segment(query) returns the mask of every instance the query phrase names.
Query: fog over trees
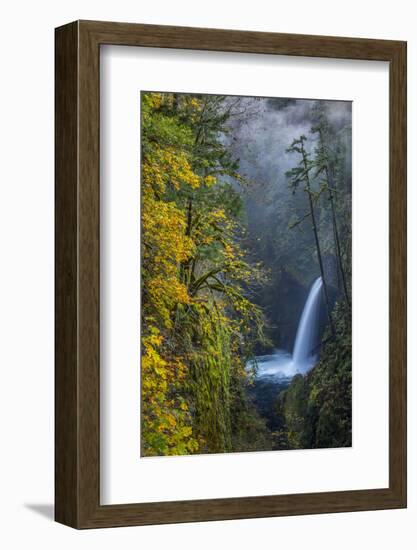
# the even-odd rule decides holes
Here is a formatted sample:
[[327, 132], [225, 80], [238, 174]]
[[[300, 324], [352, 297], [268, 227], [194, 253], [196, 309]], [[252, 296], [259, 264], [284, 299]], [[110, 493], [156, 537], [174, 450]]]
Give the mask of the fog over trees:
[[[270, 273], [269, 284], [264, 287], [257, 298], [266, 310], [274, 345], [291, 351], [299, 318], [309, 287], [315, 278], [320, 275], [320, 269], [314, 233], [311, 229], [311, 221], [307, 194], [301, 190], [291, 189], [291, 181], [287, 174], [298, 164], [297, 155], [289, 151], [292, 141], [305, 135], [304, 148], [311, 157], [320, 146], [320, 136], [316, 129], [320, 121], [323, 127], [322, 135], [323, 147], [327, 152], [327, 175], [322, 171], [315, 177], [317, 169], [311, 168], [310, 177], [313, 193], [319, 193], [321, 187], [330, 174], [332, 181], [319, 197], [312, 196], [317, 219], [325, 273], [328, 280], [330, 298], [334, 300], [334, 290], [343, 287], [343, 279], [335, 247], [329, 189], [333, 196], [334, 207], [337, 212], [340, 252], [341, 259], [350, 264], [351, 215], [351, 102], [284, 99], [246, 99], [242, 100], [249, 115], [245, 118], [231, 119], [231, 132], [228, 138], [235, 156], [239, 160], [240, 172], [248, 183], [241, 187], [248, 233], [247, 246], [254, 258], [261, 260]], [[293, 297], [289, 300], [284, 298], [288, 293]]]

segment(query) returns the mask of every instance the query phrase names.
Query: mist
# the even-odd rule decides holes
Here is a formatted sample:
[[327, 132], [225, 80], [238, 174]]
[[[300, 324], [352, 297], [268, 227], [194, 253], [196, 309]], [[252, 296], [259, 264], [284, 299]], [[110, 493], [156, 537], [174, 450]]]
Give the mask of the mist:
[[[230, 119], [230, 131], [226, 138], [235, 158], [239, 165], [239, 172], [244, 180], [239, 189], [243, 202], [242, 216], [244, 224], [247, 228], [246, 249], [253, 261], [260, 261], [268, 275], [268, 284], [261, 289], [255, 299], [263, 308], [273, 347], [292, 350], [298, 323], [309, 289], [320, 273], [310, 221], [298, 222], [308, 215], [307, 194], [302, 190], [294, 192], [290, 189], [287, 172], [298, 164], [298, 156], [288, 150], [294, 139], [306, 136], [305, 147], [307, 154], [313, 157], [318, 145], [318, 133], [312, 131], [317, 121], [317, 108], [321, 109], [326, 120], [330, 153], [342, 163], [344, 172], [339, 179], [340, 191], [337, 195], [341, 212], [339, 221], [344, 245], [348, 247], [351, 200], [351, 170], [350, 166], [352, 103], [348, 101], [335, 101], [277, 98], [242, 98], [238, 105], [234, 104], [237, 114]], [[336, 300], [338, 292], [337, 270], [335, 263], [332, 227], [325, 198], [320, 196], [315, 204], [319, 221], [318, 231], [322, 243], [325, 266], [332, 301]], [[320, 177], [315, 178], [312, 170], [311, 175], [312, 188], [319, 192], [320, 187]], [[230, 98], [231, 103], [237, 100]]]

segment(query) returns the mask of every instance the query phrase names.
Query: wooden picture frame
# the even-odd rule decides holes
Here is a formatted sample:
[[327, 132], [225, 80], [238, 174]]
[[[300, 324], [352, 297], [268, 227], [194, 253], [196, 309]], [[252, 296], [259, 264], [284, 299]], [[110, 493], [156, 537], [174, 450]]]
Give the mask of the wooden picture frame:
[[[402, 508], [406, 507], [406, 42], [223, 30], [87, 21], [77, 21], [56, 29], [56, 323], [55, 479], [56, 485], [55, 520], [75, 528], [92, 528], [309, 514]], [[390, 189], [389, 244], [389, 487], [380, 489], [150, 503], [114, 505], [100, 505], [99, 490], [100, 401], [99, 310], [99, 60], [100, 46], [105, 44], [232, 52], [381, 61], [389, 62], [390, 99], [389, 166]]]

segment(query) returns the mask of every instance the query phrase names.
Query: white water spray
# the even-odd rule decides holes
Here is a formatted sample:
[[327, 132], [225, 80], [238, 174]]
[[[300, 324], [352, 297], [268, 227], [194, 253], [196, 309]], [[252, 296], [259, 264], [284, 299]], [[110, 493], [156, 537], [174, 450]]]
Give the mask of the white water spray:
[[320, 304], [321, 294], [323, 285], [322, 278], [318, 277], [314, 282], [311, 289], [303, 310], [298, 327], [292, 356], [292, 360], [294, 365], [294, 369], [299, 372], [305, 372], [311, 368], [317, 360], [318, 352], [318, 338], [319, 326]]

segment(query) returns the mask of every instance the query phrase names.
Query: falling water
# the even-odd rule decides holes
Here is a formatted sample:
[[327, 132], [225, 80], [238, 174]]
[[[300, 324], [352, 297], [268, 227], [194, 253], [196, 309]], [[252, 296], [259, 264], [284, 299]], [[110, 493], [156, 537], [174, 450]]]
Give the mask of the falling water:
[[304, 372], [310, 369], [314, 364], [317, 358], [318, 335], [319, 329], [320, 301], [323, 283], [321, 276], [314, 281], [307, 300], [304, 307], [298, 327], [292, 357], [292, 359], [295, 370]]
[[281, 380], [285, 379], [290, 380], [296, 373], [304, 373], [311, 369], [317, 362], [319, 341], [319, 324], [321, 295], [323, 283], [321, 276], [314, 281], [311, 288], [301, 316], [297, 330], [295, 342], [292, 356], [287, 352], [283, 350], [275, 350], [275, 352], [269, 355], [258, 356], [255, 361], [248, 361], [248, 368], [252, 368], [256, 365], [256, 377], [260, 379]]

